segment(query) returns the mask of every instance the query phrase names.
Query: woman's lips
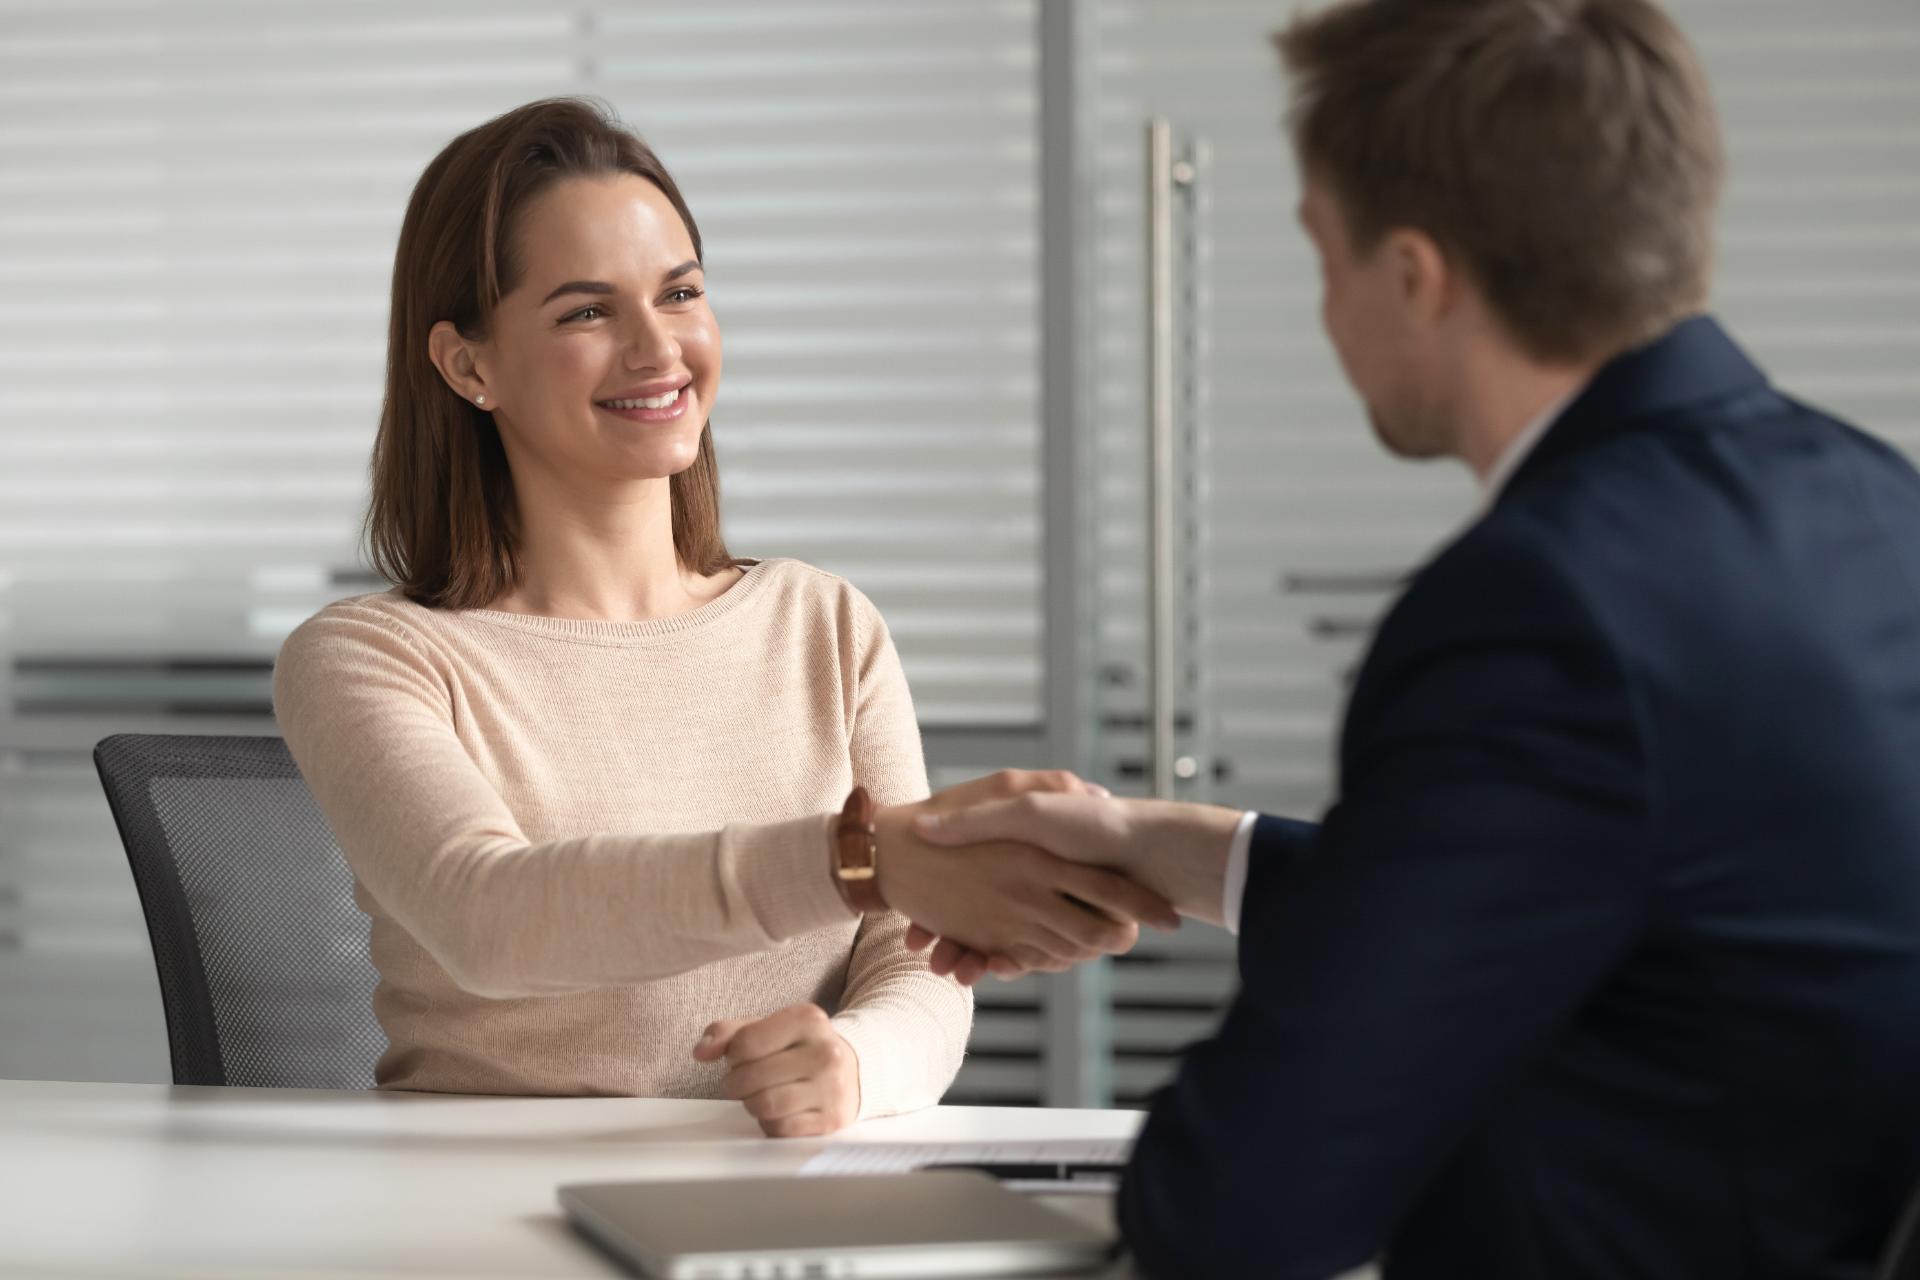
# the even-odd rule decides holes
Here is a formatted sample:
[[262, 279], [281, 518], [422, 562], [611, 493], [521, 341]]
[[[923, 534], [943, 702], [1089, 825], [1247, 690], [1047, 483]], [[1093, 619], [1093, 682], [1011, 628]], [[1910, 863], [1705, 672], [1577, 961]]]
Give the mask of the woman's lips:
[[619, 408], [603, 403], [596, 403], [596, 407], [603, 411], [632, 422], [656, 423], [676, 420], [685, 414], [692, 396], [691, 386], [681, 388], [673, 403], [659, 408]]

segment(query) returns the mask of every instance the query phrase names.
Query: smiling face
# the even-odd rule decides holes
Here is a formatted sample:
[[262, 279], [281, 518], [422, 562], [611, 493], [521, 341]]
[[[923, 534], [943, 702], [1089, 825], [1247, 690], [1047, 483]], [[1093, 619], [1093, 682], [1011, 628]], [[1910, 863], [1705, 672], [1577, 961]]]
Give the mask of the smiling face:
[[689, 231], [668, 198], [651, 181], [625, 173], [563, 180], [526, 205], [513, 232], [517, 281], [495, 309], [486, 341], [471, 345], [472, 372], [495, 420], [518, 484], [538, 471], [577, 492], [671, 477], [693, 465], [721, 376], [721, 342]]

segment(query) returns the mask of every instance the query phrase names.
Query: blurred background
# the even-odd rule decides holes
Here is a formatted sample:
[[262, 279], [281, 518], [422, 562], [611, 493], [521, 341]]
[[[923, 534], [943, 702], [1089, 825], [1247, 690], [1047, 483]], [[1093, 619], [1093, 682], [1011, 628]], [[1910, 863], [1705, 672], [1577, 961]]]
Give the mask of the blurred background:
[[[270, 663], [287, 630], [332, 598], [378, 589], [356, 545], [381, 386], [391, 257], [407, 195], [427, 160], [455, 134], [529, 99], [577, 92], [603, 97], [660, 152], [701, 223], [728, 365], [715, 416], [729, 544], [742, 556], [798, 556], [851, 578], [889, 617], [914, 690], [936, 787], [1005, 766], [1074, 768], [1112, 786], [1313, 817], [1329, 797], [1331, 748], [1350, 670], [1397, 582], [1478, 508], [1464, 469], [1393, 462], [1380, 453], [1317, 325], [1318, 283], [1280, 120], [1284, 93], [1268, 38], [1290, 7], [1219, 0], [738, 0], [373, 2], [0, 0], [0, 1077], [166, 1081], [165, 1027], [141, 909], [88, 752], [113, 732], [271, 733]], [[1732, 161], [1716, 307], [1779, 382], [1911, 451], [1920, 445], [1920, 6], [1912, 0], [1669, 0], [1704, 54], [1725, 119]], [[983, 984], [972, 1050], [951, 1101], [1092, 1105], [1138, 1103], [1232, 992], [1231, 938], [1192, 923], [1120, 960], [1052, 979]], [[1168, 517], [1151, 538], [1148, 369], [1164, 369]], [[1149, 269], [1167, 283], [1158, 341], [1149, 338]], [[1165, 164], [1148, 165], [1148, 120], [1167, 121]]]

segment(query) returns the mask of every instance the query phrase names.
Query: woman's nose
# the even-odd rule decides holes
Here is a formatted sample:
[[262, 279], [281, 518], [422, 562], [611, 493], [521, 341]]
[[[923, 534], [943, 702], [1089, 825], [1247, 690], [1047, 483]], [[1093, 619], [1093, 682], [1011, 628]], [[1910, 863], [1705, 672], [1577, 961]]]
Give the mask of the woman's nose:
[[643, 312], [632, 326], [627, 345], [627, 365], [634, 369], [671, 367], [679, 362], [681, 351], [677, 339], [663, 317], [650, 312]]

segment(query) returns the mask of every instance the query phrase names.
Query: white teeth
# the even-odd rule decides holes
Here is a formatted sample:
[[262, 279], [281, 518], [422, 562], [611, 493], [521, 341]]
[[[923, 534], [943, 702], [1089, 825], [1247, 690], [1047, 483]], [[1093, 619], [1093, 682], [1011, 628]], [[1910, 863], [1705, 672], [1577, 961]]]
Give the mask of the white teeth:
[[660, 396], [631, 399], [623, 399], [600, 402], [605, 406], [618, 409], [659, 409], [671, 406], [678, 400], [681, 389], [677, 388]]

